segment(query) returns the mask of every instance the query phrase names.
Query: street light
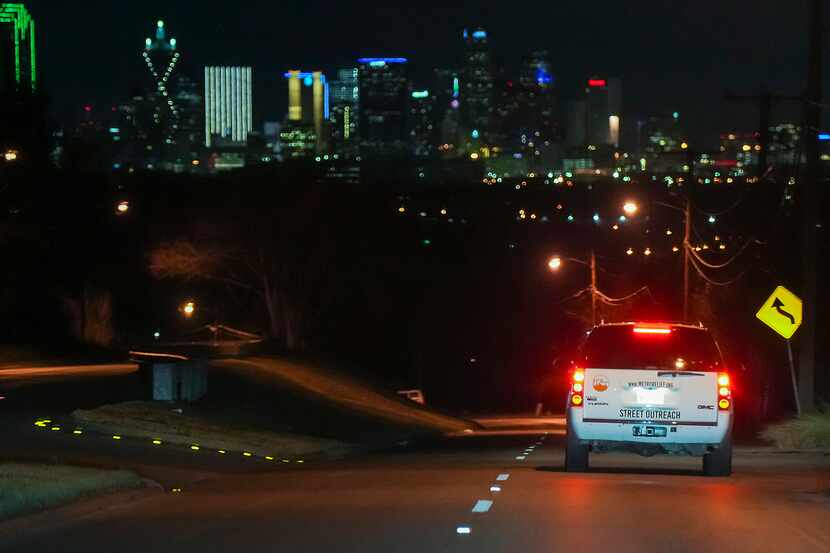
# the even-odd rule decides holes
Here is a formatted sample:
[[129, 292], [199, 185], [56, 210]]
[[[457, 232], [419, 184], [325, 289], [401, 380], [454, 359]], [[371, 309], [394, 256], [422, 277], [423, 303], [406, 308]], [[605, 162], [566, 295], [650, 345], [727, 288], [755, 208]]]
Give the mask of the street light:
[[556, 256], [552, 257], [548, 263], [548, 267], [553, 271], [558, 271], [561, 267], [564, 260], [583, 265], [589, 268], [591, 281], [589, 288], [591, 294], [592, 306], [592, 321], [595, 326], [597, 321], [596, 312], [596, 306], [598, 294], [597, 286], [596, 263], [596, 256], [592, 249], [589, 260], [582, 260], [577, 258]]
[[116, 209], [117, 213], [120, 215], [126, 214], [130, 209], [130, 205], [129, 201], [122, 201], [117, 204]]
[[10, 162], [16, 161], [18, 159], [18, 155], [17, 151], [13, 150], [9, 150], [5, 152], [4, 157], [5, 161]]
[[623, 206], [623, 210], [627, 216], [631, 216], [637, 213], [639, 206], [635, 202], [631, 201], [627, 201]]
[[191, 318], [194, 314], [196, 309], [195, 302], [189, 301], [184, 303], [181, 309], [183, 314], [187, 318]]

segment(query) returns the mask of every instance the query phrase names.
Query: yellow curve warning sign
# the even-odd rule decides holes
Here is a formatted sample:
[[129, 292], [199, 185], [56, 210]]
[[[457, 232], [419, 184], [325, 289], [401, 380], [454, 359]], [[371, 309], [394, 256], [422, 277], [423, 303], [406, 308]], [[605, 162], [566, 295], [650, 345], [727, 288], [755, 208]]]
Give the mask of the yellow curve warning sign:
[[786, 339], [790, 339], [802, 323], [802, 300], [783, 286], [778, 286], [758, 311], [756, 317]]

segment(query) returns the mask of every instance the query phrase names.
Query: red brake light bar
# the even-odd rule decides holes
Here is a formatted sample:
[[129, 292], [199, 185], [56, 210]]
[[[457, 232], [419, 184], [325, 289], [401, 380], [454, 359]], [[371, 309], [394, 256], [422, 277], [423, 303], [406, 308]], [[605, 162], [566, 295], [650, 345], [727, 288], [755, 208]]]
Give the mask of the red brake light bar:
[[671, 333], [672, 329], [668, 327], [651, 327], [635, 326], [632, 331], [637, 334], [650, 334], [667, 335]]
[[588, 82], [588, 86], [591, 87], [604, 87], [607, 85], [607, 81], [604, 79], [589, 79]]

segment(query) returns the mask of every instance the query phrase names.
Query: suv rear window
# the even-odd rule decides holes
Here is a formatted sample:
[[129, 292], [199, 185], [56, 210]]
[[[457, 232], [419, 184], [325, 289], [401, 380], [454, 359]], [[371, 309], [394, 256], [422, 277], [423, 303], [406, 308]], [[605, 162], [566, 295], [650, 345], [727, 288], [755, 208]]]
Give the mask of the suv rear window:
[[710, 371], [718, 370], [721, 364], [720, 353], [708, 330], [673, 326], [669, 334], [640, 334], [634, 332], [634, 326], [628, 325], [597, 327], [589, 335], [582, 350], [584, 367], [615, 369], [655, 368], [671, 370], [687, 370]]

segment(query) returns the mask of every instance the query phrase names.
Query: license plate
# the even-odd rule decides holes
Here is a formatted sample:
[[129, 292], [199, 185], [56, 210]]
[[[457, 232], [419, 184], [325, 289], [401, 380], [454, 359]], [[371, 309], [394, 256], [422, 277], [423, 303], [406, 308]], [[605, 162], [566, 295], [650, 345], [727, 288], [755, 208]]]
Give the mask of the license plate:
[[665, 405], [665, 389], [656, 389], [652, 390], [640, 388], [635, 389], [637, 403], [643, 405]]
[[633, 428], [633, 435], [640, 437], [665, 437], [667, 434], [667, 428], [658, 426], [646, 426], [635, 425]]

